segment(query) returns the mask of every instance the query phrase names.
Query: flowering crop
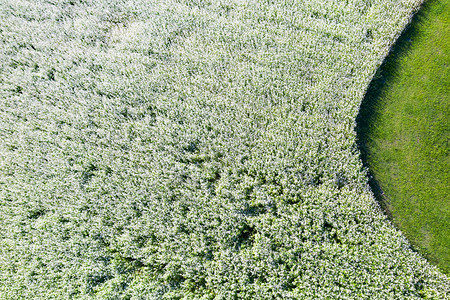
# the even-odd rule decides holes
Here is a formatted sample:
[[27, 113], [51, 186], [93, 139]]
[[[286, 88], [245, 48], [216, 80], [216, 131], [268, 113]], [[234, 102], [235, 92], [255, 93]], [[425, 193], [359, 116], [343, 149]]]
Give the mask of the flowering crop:
[[246, 0], [155, 0], [109, 1], [73, 0], [31, 1], [3, 0], [0, 4], [0, 252], [0, 299], [67, 299], [71, 298], [136, 299], [381, 299], [448, 298], [449, 279], [412, 250], [408, 240], [384, 217], [369, 188], [356, 145], [355, 120], [365, 90], [391, 45], [420, 4], [421, 0], [309, 0]]

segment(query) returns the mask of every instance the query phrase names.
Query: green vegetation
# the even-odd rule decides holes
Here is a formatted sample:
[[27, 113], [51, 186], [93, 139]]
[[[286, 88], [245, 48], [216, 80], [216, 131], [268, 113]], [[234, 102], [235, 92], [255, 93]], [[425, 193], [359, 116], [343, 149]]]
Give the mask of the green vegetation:
[[0, 10], [0, 299], [413, 299], [446, 299], [450, 289], [449, 279], [411, 248], [410, 243], [382, 212], [369, 187], [356, 142], [355, 121], [365, 91], [392, 44], [419, 5], [421, 0], [269, 0], [204, 0], [2, 0]]
[[362, 106], [360, 119], [362, 140], [366, 142], [365, 148], [368, 164], [384, 193], [379, 195], [394, 222], [426, 257], [448, 274], [450, 270], [450, 166], [449, 148], [450, 128], [450, 78], [449, 74], [450, 50], [450, 1], [429, 1], [414, 18], [412, 25], [400, 38], [386, 62], [378, 73], [378, 77], [370, 89]]

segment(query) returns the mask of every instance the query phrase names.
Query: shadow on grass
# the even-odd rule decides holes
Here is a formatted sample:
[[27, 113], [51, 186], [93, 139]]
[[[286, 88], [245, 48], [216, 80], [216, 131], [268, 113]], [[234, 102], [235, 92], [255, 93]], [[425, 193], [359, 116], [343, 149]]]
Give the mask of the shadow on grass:
[[427, 18], [429, 7], [434, 0], [430, 0], [425, 2], [413, 18], [411, 22], [405, 29], [392, 47], [390, 52], [378, 70], [369, 86], [365, 96], [362, 101], [358, 115], [356, 119], [357, 124], [356, 129], [358, 146], [364, 166], [369, 172], [369, 184], [374, 194], [377, 201], [388, 217], [392, 220], [390, 205], [389, 197], [383, 192], [382, 188], [372, 172], [368, 163], [369, 152], [368, 145], [373, 129], [380, 114], [380, 103], [384, 90], [390, 83], [397, 73], [401, 62], [401, 58], [408, 53], [414, 40], [418, 33], [418, 29]]

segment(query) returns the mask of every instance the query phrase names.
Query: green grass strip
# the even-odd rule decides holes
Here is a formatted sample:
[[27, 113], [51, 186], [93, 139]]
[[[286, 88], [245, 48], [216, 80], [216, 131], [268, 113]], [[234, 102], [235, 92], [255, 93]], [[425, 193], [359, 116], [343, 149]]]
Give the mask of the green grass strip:
[[369, 90], [362, 108], [362, 139], [367, 142], [367, 161], [384, 194], [382, 198], [395, 223], [424, 255], [448, 274], [450, 270], [450, 168], [449, 148], [450, 128], [450, 78], [449, 73], [450, 51], [450, 1], [428, 1], [415, 18], [410, 27], [402, 36], [378, 74], [378, 78]]

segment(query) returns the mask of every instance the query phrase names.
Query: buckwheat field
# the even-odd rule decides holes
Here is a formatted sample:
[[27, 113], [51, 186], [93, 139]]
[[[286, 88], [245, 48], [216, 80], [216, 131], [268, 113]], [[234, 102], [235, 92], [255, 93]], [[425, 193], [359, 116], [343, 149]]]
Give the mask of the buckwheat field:
[[373, 196], [360, 158], [355, 131], [355, 118], [370, 81], [397, 38], [421, 4], [421, 0], [151, 0], [48, 0], [0, 0], [0, 299], [449, 299], [450, 280], [411, 248], [405, 237], [392, 225]]

